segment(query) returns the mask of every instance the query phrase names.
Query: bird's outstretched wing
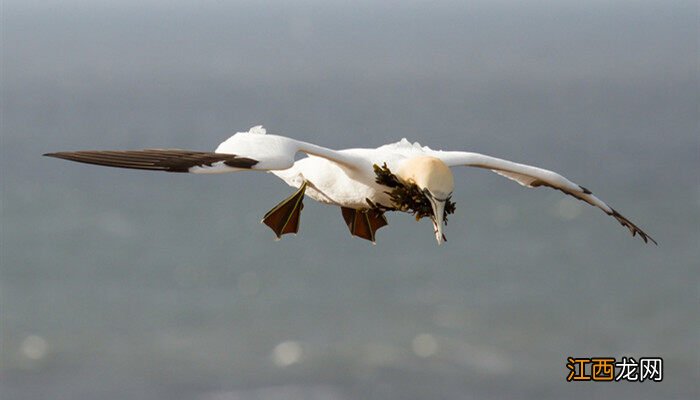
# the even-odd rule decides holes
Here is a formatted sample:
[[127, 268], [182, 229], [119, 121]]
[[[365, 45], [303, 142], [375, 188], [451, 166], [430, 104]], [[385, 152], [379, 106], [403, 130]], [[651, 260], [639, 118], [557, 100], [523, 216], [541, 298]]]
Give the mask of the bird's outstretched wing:
[[636, 225], [598, 198], [589, 190], [571, 181], [559, 174], [549, 170], [471, 152], [447, 151], [432, 151], [432, 155], [439, 158], [449, 166], [467, 166], [488, 169], [502, 176], [515, 181], [523, 186], [531, 188], [545, 186], [558, 190], [601, 209], [607, 214], [613, 217], [630, 231], [633, 236], [638, 235], [646, 242], [650, 241], [657, 245], [657, 242]]
[[248, 169], [257, 164], [258, 160], [227, 154], [219, 154], [215, 153], [173, 149], [147, 149], [145, 150], [119, 151], [81, 151], [48, 153], [43, 155], [78, 162], [113, 167], [122, 168], [184, 173], [210, 169], [214, 170], [219, 169]]
[[114, 151], [108, 150], [59, 152], [43, 154], [47, 156], [85, 163], [112, 167], [172, 172], [209, 173], [221, 173], [248, 170], [257, 170], [266, 171], [287, 169], [294, 165], [296, 153], [301, 152], [328, 159], [342, 167], [350, 169], [360, 168], [365, 161], [343, 153], [312, 144], [276, 135], [267, 135], [262, 126], [256, 126], [245, 132], [239, 132], [220, 144], [214, 152], [207, 152], [173, 149], [157, 149]]

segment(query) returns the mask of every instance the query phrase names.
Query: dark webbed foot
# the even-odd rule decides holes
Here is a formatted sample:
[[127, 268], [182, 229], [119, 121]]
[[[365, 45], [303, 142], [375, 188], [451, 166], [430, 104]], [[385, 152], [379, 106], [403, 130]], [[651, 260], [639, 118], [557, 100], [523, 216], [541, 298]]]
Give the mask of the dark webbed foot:
[[298, 190], [292, 195], [278, 204], [274, 208], [267, 212], [262, 220], [262, 222], [272, 229], [276, 235], [278, 239], [283, 235], [289, 233], [297, 233], [299, 228], [301, 210], [303, 209], [303, 199], [307, 184], [305, 181]]
[[375, 234], [377, 230], [384, 226], [389, 225], [383, 212], [377, 209], [356, 209], [341, 207], [342, 215], [352, 235], [368, 240], [375, 244]]

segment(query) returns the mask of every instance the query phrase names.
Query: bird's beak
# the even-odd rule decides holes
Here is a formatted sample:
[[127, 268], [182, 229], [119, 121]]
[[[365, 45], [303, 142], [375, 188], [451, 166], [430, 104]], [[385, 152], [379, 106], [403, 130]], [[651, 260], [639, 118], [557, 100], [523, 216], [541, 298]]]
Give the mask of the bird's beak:
[[432, 196], [428, 196], [432, 207], [433, 213], [432, 222], [433, 220], [435, 234], [438, 245], [442, 244], [444, 236], [443, 234], [444, 222], [444, 216], [445, 200], [435, 200]]

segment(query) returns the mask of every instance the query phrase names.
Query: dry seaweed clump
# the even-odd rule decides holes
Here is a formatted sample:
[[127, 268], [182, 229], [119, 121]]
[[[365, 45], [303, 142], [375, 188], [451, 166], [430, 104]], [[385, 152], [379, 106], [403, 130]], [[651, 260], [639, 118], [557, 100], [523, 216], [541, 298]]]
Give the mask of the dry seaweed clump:
[[[386, 192], [391, 198], [394, 208], [385, 210], [407, 212], [413, 214], [417, 221], [424, 217], [433, 217], [433, 211], [430, 202], [420, 188], [414, 184], [405, 184], [398, 179], [389, 169], [385, 163], [381, 168], [374, 163], [373, 167], [376, 177], [375, 182], [388, 187], [392, 190]], [[447, 222], [447, 216], [454, 213], [456, 207], [454, 202], [448, 197], [446, 201], [443, 216], [445, 223]]]

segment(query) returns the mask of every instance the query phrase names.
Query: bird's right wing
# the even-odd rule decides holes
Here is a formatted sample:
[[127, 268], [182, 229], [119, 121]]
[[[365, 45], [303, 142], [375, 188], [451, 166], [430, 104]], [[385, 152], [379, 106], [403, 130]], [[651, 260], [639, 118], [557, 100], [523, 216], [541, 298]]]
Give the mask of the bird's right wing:
[[185, 172], [212, 171], [221, 170], [221, 172], [248, 169], [257, 164], [258, 160], [227, 154], [219, 154], [211, 152], [204, 152], [174, 149], [147, 149], [143, 150], [112, 151], [98, 150], [48, 153], [43, 155], [78, 162], [120, 168], [187, 173]]
[[334, 150], [313, 144], [277, 135], [267, 134], [262, 125], [251, 128], [248, 132], [240, 132], [232, 136], [217, 147], [215, 153], [234, 154], [243, 157], [252, 158], [260, 162], [252, 168], [260, 170], [282, 170], [290, 168], [294, 165], [296, 154], [300, 152], [326, 159], [347, 170], [357, 170], [368, 167], [371, 171], [371, 163], [366, 159], [344, 152]]
[[207, 152], [173, 149], [154, 149], [117, 151], [109, 150], [97, 150], [48, 153], [43, 155], [78, 162], [112, 167], [170, 172], [209, 173], [221, 173], [248, 170], [270, 171], [287, 169], [294, 165], [296, 153], [302, 152], [327, 159], [348, 170], [361, 168], [367, 161], [351, 155], [308, 143], [276, 135], [267, 135], [261, 125], [257, 126], [246, 132], [239, 132], [220, 144], [214, 152]]
[[630, 231], [633, 236], [638, 234], [645, 242], [650, 241], [656, 245], [656, 241], [636, 225], [598, 198], [589, 190], [571, 181], [558, 173], [538, 167], [531, 166], [472, 152], [448, 151], [431, 151], [430, 154], [440, 159], [449, 166], [467, 166], [487, 169], [516, 182], [523, 186], [532, 188], [543, 186], [552, 188], [583, 201], [602, 210], [607, 214], [613, 217]]

